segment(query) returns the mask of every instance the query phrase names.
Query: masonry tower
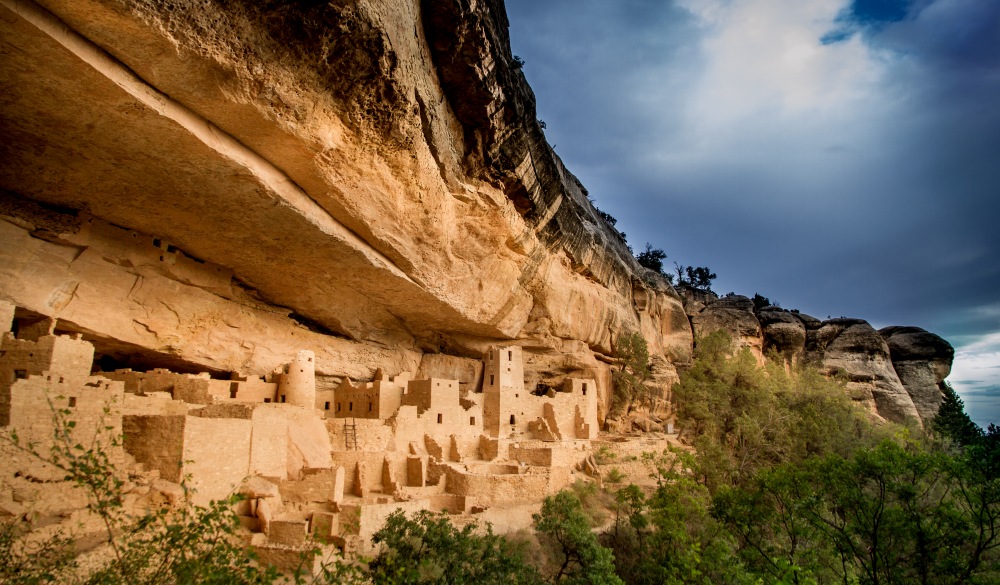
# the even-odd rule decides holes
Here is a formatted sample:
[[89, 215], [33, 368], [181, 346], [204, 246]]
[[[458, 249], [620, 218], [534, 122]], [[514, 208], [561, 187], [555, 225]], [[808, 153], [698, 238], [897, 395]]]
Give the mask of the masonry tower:
[[295, 358], [286, 366], [284, 373], [281, 375], [278, 387], [278, 402], [286, 403], [311, 409], [316, 407], [315, 362], [314, 352], [307, 350], [299, 350]]

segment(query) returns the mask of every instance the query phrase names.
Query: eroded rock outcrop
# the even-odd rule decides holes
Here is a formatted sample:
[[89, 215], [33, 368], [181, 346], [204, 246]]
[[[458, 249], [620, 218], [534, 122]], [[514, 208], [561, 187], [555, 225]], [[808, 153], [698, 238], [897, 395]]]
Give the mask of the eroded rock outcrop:
[[867, 405], [874, 414], [896, 422], [911, 420], [927, 423], [936, 413], [942, 399], [940, 385], [950, 371], [954, 351], [941, 337], [914, 327], [891, 327], [878, 331], [864, 320], [842, 318], [823, 321], [802, 313], [774, 307], [755, 308], [750, 298], [734, 295], [718, 298], [700, 291], [693, 294], [685, 290], [685, 303], [696, 337], [718, 330], [724, 330], [733, 336], [736, 347], [747, 347], [757, 355], [773, 350], [790, 360], [816, 364], [828, 374], [844, 377], [853, 398]]
[[902, 327], [894, 326], [881, 329], [879, 333], [885, 340], [888, 346], [893, 366], [900, 380], [911, 397], [920, 417], [925, 423], [932, 419], [943, 401], [942, 384], [950, 372], [954, 356], [954, 350], [950, 344], [939, 336], [917, 327]]
[[686, 291], [683, 299], [667, 281], [639, 266], [621, 237], [589, 202], [587, 191], [551, 150], [536, 119], [534, 96], [510, 50], [506, 17], [501, 0], [368, 0], [320, 3], [117, 0], [0, 1], [0, 129], [0, 298], [18, 307], [17, 322], [52, 318], [55, 331], [83, 333], [108, 364], [258, 376], [307, 347], [316, 352], [317, 387], [331, 389], [346, 379], [369, 381], [380, 367], [391, 376], [406, 371], [454, 377], [473, 389], [480, 381], [475, 359], [498, 340], [524, 348], [528, 387], [553, 386], [570, 374], [596, 379], [602, 421], [610, 401], [614, 344], [621, 334], [639, 330], [649, 345], [654, 383], [665, 393], [691, 358], [694, 335], [724, 328], [759, 355], [770, 348], [814, 358], [849, 375], [856, 390], [888, 418], [911, 416], [898, 379], [919, 387], [921, 409], [930, 413], [945, 360], [939, 353], [930, 369], [907, 357], [893, 372], [885, 347], [862, 323], [821, 323], [799, 314], [775, 310], [754, 312], [751, 300]]
[[[678, 296], [665, 281], [647, 278], [621, 239], [589, 203], [586, 191], [554, 155], [535, 119], [534, 97], [511, 55], [502, 2], [363, 2], [314, 4], [47, 0], [0, 3], [0, 79], [3, 83], [0, 189], [4, 191], [1, 296], [29, 313], [56, 318], [59, 330], [84, 332], [106, 356], [178, 367], [262, 374], [299, 347], [315, 347], [319, 376], [369, 379], [377, 368], [414, 371], [425, 353], [471, 357], [496, 340], [514, 340], [528, 349], [535, 379], [546, 380], [571, 371], [591, 371], [606, 402], [610, 372], [606, 359], [621, 332], [640, 330], [647, 336], [664, 387], [677, 378], [674, 363], [689, 360], [691, 336]], [[86, 221], [117, 227], [148, 249], [143, 252], [91, 240]], [[209, 286], [176, 268], [187, 261], [219, 268]]]

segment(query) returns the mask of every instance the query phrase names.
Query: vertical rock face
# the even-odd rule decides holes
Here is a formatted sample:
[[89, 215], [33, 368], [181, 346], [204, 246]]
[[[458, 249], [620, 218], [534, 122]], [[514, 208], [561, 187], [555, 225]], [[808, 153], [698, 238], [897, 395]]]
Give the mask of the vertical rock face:
[[855, 398], [873, 404], [875, 412], [884, 418], [902, 423], [910, 419], [921, 420], [909, 395], [897, 376], [892, 364], [887, 344], [873, 327], [864, 320], [840, 318], [826, 321], [818, 328], [809, 333], [806, 344], [806, 355], [808, 359], [821, 363], [828, 373], [845, 375], [848, 381], [848, 389], [853, 392]]
[[[621, 333], [641, 330], [647, 337], [661, 384], [676, 380], [675, 364], [690, 360], [691, 334], [678, 297], [668, 283], [649, 277], [547, 144], [535, 118], [534, 97], [510, 52], [503, 2], [365, 0], [345, 3], [47, 0], [0, 3], [0, 84], [0, 124], [6, 138], [0, 146], [0, 296], [26, 312], [54, 317], [59, 330], [81, 331], [116, 365], [158, 365], [260, 375], [306, 347], [315, 351], [318, 376], [369, 379], [377, 367], [414, 370], [425, 353], [472, 357], [499, 339], [526, 346], [530, 377], [542, 383], [573, 372], [590, 372], [607, 399], [611, 374], [606, 360]], [[199, 280], [184, 265], [218, 268], [212, 278]], [[90, 224], [119, 229], [113, 238], [95, 237]]]
[[943, 400], [942, 385], [950, 371], [954, 356], [954, 350], [950, 344], [939, 336], [917, 327], [902, 327], [894, 326], [881, 329], [879, 333], [887, 343], [895, 371], [911, 397], [922, 420], [927, 423], [935, 416]]
[[[359, 0], [351, 2], [87, 0], [0, 1], [0, 290], [0, 298], [18, 307], [14, 321], [51, 316], [57, 331], [82, 333], [97, 346], [99, 364], [262, 375], [305, 349], [314, 351], [319, 386], [371, 378], [379, 367], [390, 375], [417, 370], [459, 372], [472, 388], [479, 373], [466, 362], [499, 341], [524, 347], [528, 384], [553, 386], [570, 374], [597, 380], [602, 417], [609, 401], [614, 345], [621, 334], [640, 331], [649, 345], [655, 384], [666, 390], [691, 358], [694, 334], [724, 328], [758, 353], [769, 348], [816, 357], [848, 373], [888, 418], [909, 416], [884, 349], [861, 324], [825, 324], [785, 311], [754, 312], [749, 298], [688, 294], [683, 300], [668, 282], [638, 265], [622, 238], [591, 205], [587, 192], [550, 148], [536, 119], [534, 96], [510, 50], [506, 16], [501, 0]], [[943, 371], [940, 364], [907, 376], [925, 387]], [[896, 371], [917, 372], [917, 358], [901, 360]]]
[[807, 338], [807, 330], [806, 323], [798, 314], [772, 307], [767, 307], [756, 313], [762, 329], [764, 349], [767, 351], [772, 349], [781, 354], [792, 356], [800, 355], [804, 352]]
[[690, 316], [695, 336], [702, 336], [717, 330], [723, 330], [729, 332], [738, 346], [749, 348], [758, 358], [762, 358], [763, 342], [763, 337], [761, 325], [753, 311], [753, 302], [746, 296], [732, 295], [709, 301], [699, 310]]
[[824, 322], [804, 314], [775, 307], [765, 307], [754, 312], [752, 301], [746, 297], [732, 296], [715, 299], [703, 294], [686, 297], [686, 305], [696, 337], [720, 329], [731, 333], [738, 347], [747, 347], [755, 353], [773, 350], [791, 360], [799, 360], [818, 365], [828, 374], [844, 376], [852, 396], [883, 418], [897, 422], [915, 420], [925, 424], [935, 415], [942, 399], [940, 385], [950, 371], [954, 351], [948, 343], [939, 337], [916, 327], [889, 327], [877, 332], [867, 321], [856, 319], [833, 319]]

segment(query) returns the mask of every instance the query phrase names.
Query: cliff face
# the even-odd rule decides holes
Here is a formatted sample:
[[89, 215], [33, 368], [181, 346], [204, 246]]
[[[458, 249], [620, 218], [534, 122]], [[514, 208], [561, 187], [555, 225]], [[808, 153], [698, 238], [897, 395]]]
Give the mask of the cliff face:
[[775, 307], [755, 308], [748, 297], [732, 296], [718, 299], [689, 300], [687, 304], [696, 336], [720, 329], [729, 332], [738, 344], [756, 353], [775, 351], [789, 360], [815, 365], [829, 374], [843, 377], [853, 398], [867, 406], [872, 413], [897, 422], [913, 419], [926, 423], [934, 417], [943, 399], [943, 382], [950, 372], [954, 351], [948, 342], [936, 335], [916, 327], [889, 327], [876, 331], [868, 322], [858, 319], [839, 318], [822, 321], [804, 314]]
[[[567, 373], [596, 378], [604, 409], [610, 396], [610, 356], [619, 334], [639, 330], [649, 343], [656, 383], [667, 389], [691, 355], [694, 333], [738, 319], [737, 335], [760, 351], [771, 344], [832, 359], [858, 325], [813, 323], [783, 314], [771, 322], [733, 300], [686, 315], [681, 298], [665, 281], [638, 266], [619, 235], [600, 218], [585, 190], [549, 147], [536, 120], [533, 95], [511, 54], [501, 0], [371, 0], [316, 2], [228, 0], [160, 2], [149, 0], [0, 1], [0, 281], [0, 298], [16, 304], [22, 324], [46, 315], [57, 319], [57, 330], [83, 332], [106, 364], [260, 374], [290, 360], [302, 347], [316, 351], [318, 382], [331, 387], [344, 377], [369, 381], [377, 368], [457, 378], [476, 386], [477, 360], [489, 345], [515, 343], [525, 348], [527, 385], [559, 383]], [[896, 358], [881, 341], [871, 396], [881, 413], [880, 397], [903, 377], [930, 392], [951, 359], [900, 358], [907, 373], [892, 380]], [[925, 411], [887, 401], [886, 416]], [[845, 343], [846, 351], [870, 351], [873, 346]]]
[[[454, 355], [449, 370], [501, 339], [525, 345], [531, 383], [587, 370], [608, 390], [609, 367], [601, 360], [622, 331], [643, 330], [665, 383], [676, 375], [672, 364], [688, 359], [692, 337], [677, 294], [664, 282], [646, 281], [619, 236], [600, 219], [580, 185], [549, 148], [535, 120], [533, 96], [510, 54], [502, 2], [179, 2], [51, 1], [36, 4], [2, 1], [2, 129], [0, 186], [3, 205], [0, 293], [24, 314], [54, 316], [59, 329], [81, 331], [96, 342], [100, 354], [127, 364], [166, 362], [217, 371], [266, 372], [304, 346], [316, 349], [320, 376], [370, 378], [376, 368], [427, 370], [447, 361], [425, 355]], [[190, 276], [207, 265], [215, 272]]]

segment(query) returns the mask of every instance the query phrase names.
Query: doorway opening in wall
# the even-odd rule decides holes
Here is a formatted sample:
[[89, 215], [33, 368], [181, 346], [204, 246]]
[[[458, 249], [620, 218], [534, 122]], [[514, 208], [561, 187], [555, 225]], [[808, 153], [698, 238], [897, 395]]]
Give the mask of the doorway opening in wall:
[[511, 414], [509, 424], [514, 425], [515, 423], [515, 415]]

